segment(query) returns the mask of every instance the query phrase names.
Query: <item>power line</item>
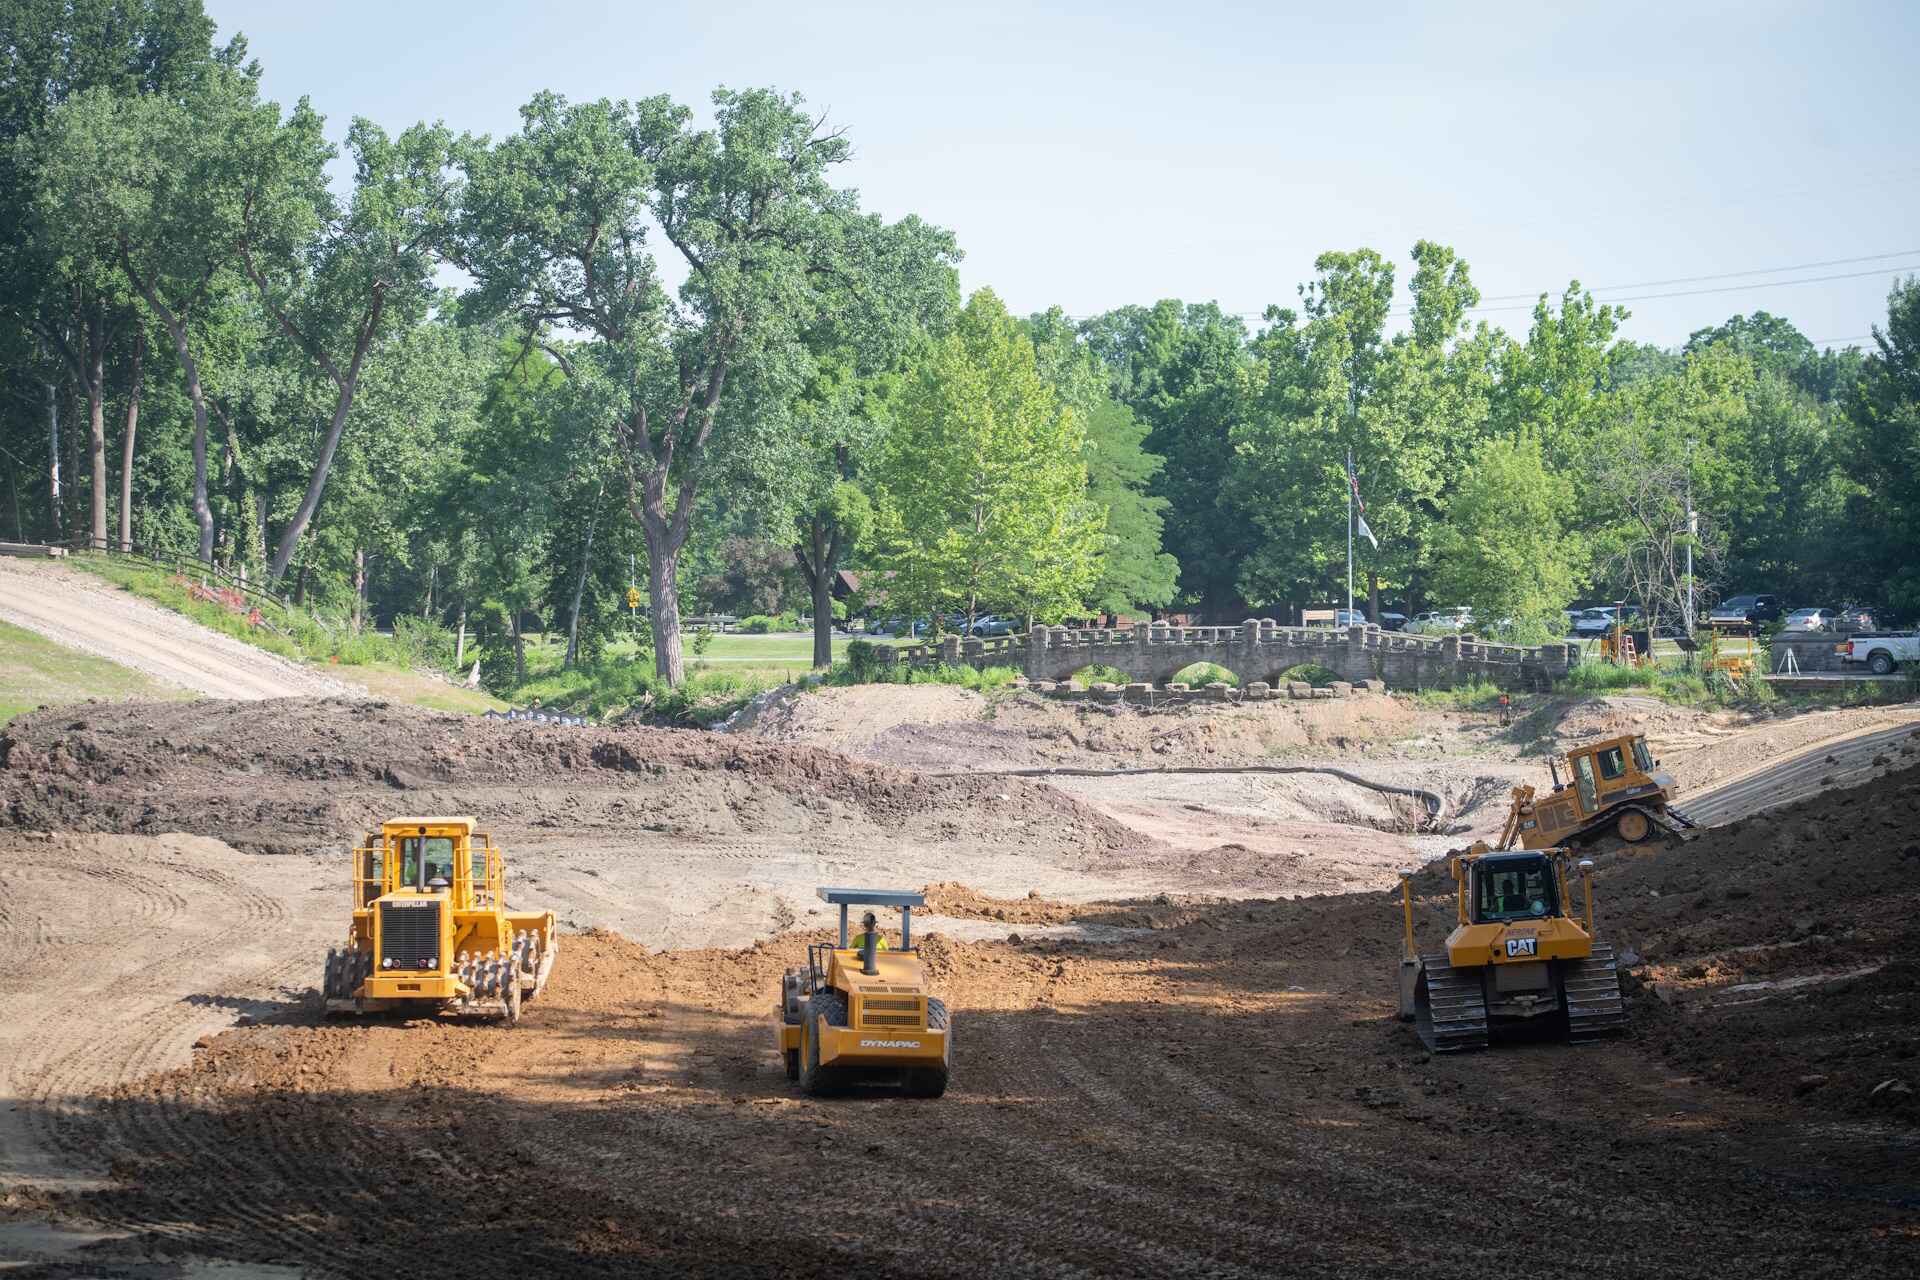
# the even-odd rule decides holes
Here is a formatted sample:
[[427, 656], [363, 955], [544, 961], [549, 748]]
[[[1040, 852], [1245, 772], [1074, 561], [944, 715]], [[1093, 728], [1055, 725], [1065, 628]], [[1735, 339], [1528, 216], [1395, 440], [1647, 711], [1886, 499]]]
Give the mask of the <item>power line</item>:
[[[1594, 294], [1636, 288], [1652, 288], [1667, 285], [1772, 274], [1904, 257], [1920, 257], [1920, 249], [1839, 259], [1774, 268], [1754, 269], [1609, 286], [1585, 287], [1584, 292]], [[1907, 271], [1920, 271], [1920, 261], [1857, 272], [1715, 287], [1706, 289], [1595, 299], [1603, 304], [1609, 304], [1744, 291], [1768, 287], [1829, 282]], [[1533, 293], [1491, 296], [1465, 312], [1473, 313], [1531, 310], [1542, 294], [1552, 294], [1552, 289]], [[1226, 312], [1220, 314], [1246, 320], [1264, 320], [1267, 308], [1257, 310]], [[1410, 305], [1390, 309], [1388, 315], [1400, 319], [1412, 314]], [[1076, 322], [1096, 318], [1093, 314], [1067, 317]], [[1510, 302], [1514, 305], [1483, 305]]]
[[[1598, 299], [1602, 304], [1609, 304], [1707, 295], [1880, 276], [1913, 270], [1920, 270], [1920, 262], [1858, 272], [1842, 273], [1791, 280], [1769, 281], [1738, 285], [1715, 286], [1711, 288]], [[1535, 302], [1488, 307], [1478, 306], [1466, 309], [1468, 313], [1531, 310]]]
[[[1587, 291], [1595, 293], [1610, 292], [1626, 289], [1663, 287], [1669, 285], [1695, 283], [1712, 280], [1729, 279], [1760, 275], [1770, 275], [1906, 257], [1920, 256], [1919, 249], [1761, 269], [1754, 269], [1640, 282], [1613, 286], [1592, 286]], [[1481, 302], [1496, 302], [1520, 300], [1531, 301], [1538, 297], [1537, 293], [1502, 295], [1483, 297]]]

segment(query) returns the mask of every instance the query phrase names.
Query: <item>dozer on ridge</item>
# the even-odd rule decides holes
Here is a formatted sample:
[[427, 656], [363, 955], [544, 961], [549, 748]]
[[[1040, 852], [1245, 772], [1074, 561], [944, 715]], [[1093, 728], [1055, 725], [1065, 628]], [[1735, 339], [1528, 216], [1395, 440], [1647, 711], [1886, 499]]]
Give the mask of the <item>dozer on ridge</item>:
[[328, 950], [321, 992], [329, 1013], [363, 1013], [410, 1009], [428, 1012], [445, 1009], [518, 1022], [523, 1003], [543, 991], [558, 952], [554, 912], [511, 912], [506, 909], [504, 854], [470, 817], [400, 817], [385, 822], [353, 851], [351, 920], [345, 946]]
[[[911, 910], [926, 903], [921, 893], [822, 887], [816, 891], [823, 901], [839, 906], [838, 942], [809, 944], [807, 966], [786, 970], [775, 1032], [788, 1077], [814, 1096], [828, 1095], [856, 1082], [897, 1082], [908, 1096], [935, 1099], [944, 1093], [950, 1077], [951, 1018], [943, 1001], [931, 994], [925, 967], [912, 943]], [[875, 923], [867, 926], [858, 946], [849, 944], [849, 909], [857, 905], [900, 909], [900, 947], [888, 948]]]
[[1405, 952], [1399, 967], [1399, 1014], [1433, 1052], [1449, 1052], [1485, 1048], [1497, 1033], [1538, 1026], [1550, 1018], [1573, 1044], [1623, 1030], [1626, 1019], [1613, 948], [1595, 941], [1590, 859], [1578, 863], [1584, 885], [1584, 920], [1576, 920], [1569, 908], [1566, 849], [1503, 851], [1480, 842], [1449, 857], [1449, 867], [1456, 886], [1456, 924], [1440, 952], [1422, 955], [1415, 946], [1411, 871], [1401, 872]]
[[1512, 850], [1516, 843], [1527, 850], [1592, 845], [1611, 837], [1630, 845], [1643, 843], [1657, 834], [1677, 841], [1697, 825], [1671, 803], [1678, 789], [1675, 781], [1652, 756], [1644, 736], [1634, 734], [1599, 740], [1569, 749], [1564, 761], [1570, 783], [1561, 781], [1560, 760], [1548, 759], [1554, 782], [1553, 792], [1541, 799], [1533, 786], [1514, 787], [1507, 821], [1495, 850]]

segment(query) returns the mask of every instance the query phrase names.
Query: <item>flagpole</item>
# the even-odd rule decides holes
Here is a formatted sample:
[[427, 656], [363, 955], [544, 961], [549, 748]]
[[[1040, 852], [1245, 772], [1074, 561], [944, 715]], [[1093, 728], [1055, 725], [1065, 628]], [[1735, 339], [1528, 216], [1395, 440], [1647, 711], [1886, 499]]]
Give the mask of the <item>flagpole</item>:
[[1353, 521], [1354, 487], [1352, 452], [1349, 447], [1347, 462], [1347, 560], [1347, 619], [1350, 624], [1353, 605]]

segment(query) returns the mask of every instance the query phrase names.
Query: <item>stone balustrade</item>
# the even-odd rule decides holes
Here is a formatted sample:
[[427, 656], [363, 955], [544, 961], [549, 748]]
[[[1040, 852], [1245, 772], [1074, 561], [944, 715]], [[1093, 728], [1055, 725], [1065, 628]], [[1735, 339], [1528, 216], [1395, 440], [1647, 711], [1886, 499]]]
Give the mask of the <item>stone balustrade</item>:
[[1308, 628], [1282, 626], [1270, 619], [1249, 619], [1238, 627], [1144, 624], [1128, 629], [1035, 626], [1028, 634], [989, 638], [949, 636], [936, 643], [899, 647], [892, 660], [918, 665], [1014, 666], [1030, 680], [1060, 682], [1094, 664], [1125, 672], [1133, 684], [1165, 685], [1186, 668], [1203, 662], [1225, 668], [1245, 682], [1280, 684], [1284, 672], [1306, 664], [1319, 665], [1344, 682], [1383, 681], [1390, 688], [1448, 688], [1480, 680], [1513, 690], [1549, 687], [1578, 661], [1577, 647], [1562, 643], [1528, 647], [1485, 642], [1469, 635], [1427, 636], [1383, 631], [1376, 627]]

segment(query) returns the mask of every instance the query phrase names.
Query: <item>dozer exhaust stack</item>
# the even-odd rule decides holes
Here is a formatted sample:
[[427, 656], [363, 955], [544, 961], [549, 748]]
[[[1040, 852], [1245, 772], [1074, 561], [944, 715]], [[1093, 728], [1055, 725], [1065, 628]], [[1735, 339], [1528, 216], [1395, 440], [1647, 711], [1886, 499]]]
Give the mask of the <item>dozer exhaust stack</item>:
[[877, 937], [874, 932], [869, 931], [865, 934], [862, 946], [862, 973], [866, 976], [873, 976], [878, 974], [877, 955]]

